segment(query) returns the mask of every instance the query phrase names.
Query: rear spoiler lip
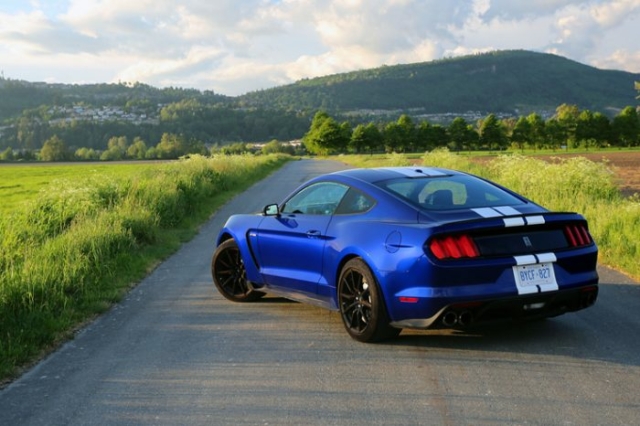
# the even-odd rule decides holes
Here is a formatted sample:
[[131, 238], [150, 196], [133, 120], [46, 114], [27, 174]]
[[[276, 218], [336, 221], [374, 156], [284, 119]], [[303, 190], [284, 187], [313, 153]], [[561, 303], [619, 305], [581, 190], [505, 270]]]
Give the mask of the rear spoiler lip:
[[540, 226], [552, 224], [561, 224], [573, 222], [579, 222], [587, 224], [587, 221], [581, 214], [573, 212], [542, 212], [538, 213], [530, 213], [497, 217], [486, 218], [482, 217], [466, 219], [440, 224], [434, 231], [434, 235], [449, 232], [455, 232], [472, 231], [476, 229], [481, 229], [485, 230], [489, 228], [503, 229], [511, 227], [518, 228], [526, 228], [532, 226]]

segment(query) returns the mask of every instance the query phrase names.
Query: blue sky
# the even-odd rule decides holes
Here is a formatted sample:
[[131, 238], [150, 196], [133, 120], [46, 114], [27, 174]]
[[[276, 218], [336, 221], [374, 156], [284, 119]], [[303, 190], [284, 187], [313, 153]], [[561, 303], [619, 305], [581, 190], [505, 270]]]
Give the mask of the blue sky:
[[209, 90], [228, 95], [235, 95], [293, 82], [300, 79], [386, 65], [420, 62], [492, 50], [521, 49], [553, 53], [600, 68], [617, 69], [640, 73], [640, 0], [530, 0], [523, 2], [508, 0], [182, 0], [1, 0], [0, 5], [0, 71], [7, 78], [64, 83], [141, 82], [158, 87], [176, 86]]

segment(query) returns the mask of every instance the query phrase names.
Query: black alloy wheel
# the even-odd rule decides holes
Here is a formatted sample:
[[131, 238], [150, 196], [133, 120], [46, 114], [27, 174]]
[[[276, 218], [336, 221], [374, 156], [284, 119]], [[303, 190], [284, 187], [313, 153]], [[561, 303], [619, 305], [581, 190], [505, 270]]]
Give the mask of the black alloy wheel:
[[341, 315], [345, 328], [351, 337], [362, 342], [374, 342], [396, 337], [402, 330], [390, 326], [382, 298], [381, 298], [376, 280], [365, 262], [359, 258], [355, 258], [348, 261], [341, 271], [338, 286], [338, 299]]
[[233, 239], [229, 239], [220, 244], [217, 248], [212, 259], [212, 275], [214, 283], [219, 292], [227, 299], [236, 302], [247, 302], [254, 301], [264, 296], [263, 292], [253, 290], [246, 278], [246, 272], [239, 248]]

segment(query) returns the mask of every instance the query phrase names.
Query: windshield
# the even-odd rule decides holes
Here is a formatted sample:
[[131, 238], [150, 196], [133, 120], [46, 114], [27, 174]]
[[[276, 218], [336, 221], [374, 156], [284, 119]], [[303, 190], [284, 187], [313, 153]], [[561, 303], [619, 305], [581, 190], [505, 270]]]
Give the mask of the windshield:
[[505, 191], [500, 188], [480, 179], [466, 175], [451, 175], [453, 176], [414, 178], [399, 178], [378, 182], [376, 185], [422, 209], [429, 210], [443, 210], [522, 205], [524, 201]]

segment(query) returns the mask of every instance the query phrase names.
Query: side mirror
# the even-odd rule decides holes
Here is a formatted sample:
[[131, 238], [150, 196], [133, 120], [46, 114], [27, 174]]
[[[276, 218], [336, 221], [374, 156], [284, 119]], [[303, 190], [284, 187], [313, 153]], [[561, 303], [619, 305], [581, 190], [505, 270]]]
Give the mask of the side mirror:
[[266, 206], [265, 206], [263, 210], [263, 215], [268, 216], [279, 216], [280, 214], [279, 209], [277, 204], [271, 204]]

